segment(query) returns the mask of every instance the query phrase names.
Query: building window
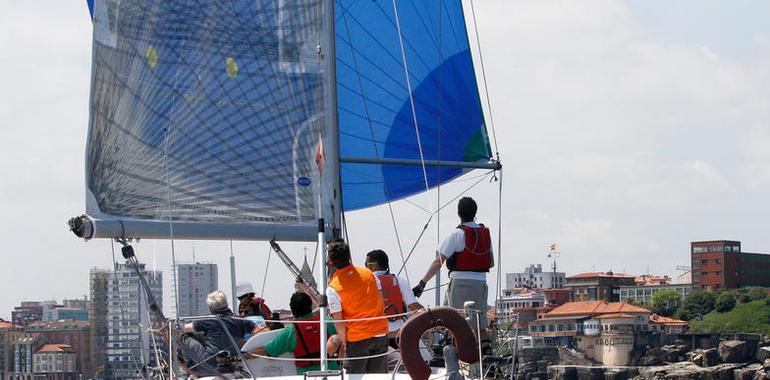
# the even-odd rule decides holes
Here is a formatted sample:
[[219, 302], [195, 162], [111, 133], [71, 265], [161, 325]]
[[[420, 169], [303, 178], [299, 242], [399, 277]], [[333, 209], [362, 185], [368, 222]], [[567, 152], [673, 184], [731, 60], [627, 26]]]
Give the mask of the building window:
[[707, 259], [703, 259], [702, 261], [701, 259], [701, 264], [706, 265], [708, 264], [708, 260]]
[[715, 263], [717, 264], [721, 264], [721, 259], [715, 259]]
[[706, 276], [708, 275], [708, 272], [701, 272], [701, 275]]

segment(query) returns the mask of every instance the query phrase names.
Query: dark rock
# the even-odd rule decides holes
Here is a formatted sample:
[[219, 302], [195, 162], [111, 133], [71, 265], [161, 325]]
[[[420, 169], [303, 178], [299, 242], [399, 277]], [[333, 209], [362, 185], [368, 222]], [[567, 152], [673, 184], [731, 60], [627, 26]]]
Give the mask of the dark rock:
[[604, 380], [604, 369], [600, 367], [582, 367], [578, 369], [578, 378], [582, 380]]
[[720, 342], [718, 351], [721, 362], [726, 363], [738, 363], [745, 362], [748, 357], [748, 344], [743, 341], [731, 340], [733, 341], [726, 341]]
[[548, 374], [545, 372], [535, 372], [533, 373], [527, 373], [525, 376], [525, 380], [548, 380]]
[[659, 365], [663, 363], [666, 358], [666, 352], [659, 348], [651, 348], [640, 358], [638, 362], [639, 366], [650, 366]]
[[704, 364], [704, 362], [705, 360], [703, 354], [696, 354], [690, 361], [696, 365], [702, 367], [706, 366]]
[[710, 348], [712, 349], [703, 350], [702, 354], [704, 358], [703, 365], [705, 367], [715, 366], [715, 365], [719, 364], [719, 357], [718, 350], [715, 348]]
[[747, 366], [743, 368], [737, 369], [734, 372], [734, 376], [735, 380], [753, 380], [760, 375], [763, 371], [762, 365], [756, 363]]
[[763, 363], [765, 359], [766, 359], [770, 358], [770, 347], [758, 347], [755, 356], [756, 361], [760, 363]]

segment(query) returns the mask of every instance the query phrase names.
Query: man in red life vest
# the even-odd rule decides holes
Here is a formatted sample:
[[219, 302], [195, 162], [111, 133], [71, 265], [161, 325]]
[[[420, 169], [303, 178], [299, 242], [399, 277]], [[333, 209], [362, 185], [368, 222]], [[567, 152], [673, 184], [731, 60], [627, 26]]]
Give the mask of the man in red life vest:
[[[470, 197], [464, 197], [458, 201], [458, 215], [462, 223], [445, 239], [437, 252], [437, 256], [420, 282], [413, 290], [415, 296], [419, 297], [422, 293], [426, 284], [438, 271], [445, 262], [449, 273], [450, 281], [444, 303], [456, 309], [462, 309], [466, 301], [474, 301], [476, 308], [479, 312], [479, 324], [482, 330], [481, 336], [483, 341], [487, 340], [484, 330], [487, 326], [487, 319], [486, 314], [488, 290], [486, 282], [486, 274], [494, 265], [490, 233], [488, 228], [475, 222], [477, 203]], [[471, 328], [476, 329], [475, 325]]]
[[[298, 374], [302, 375], [307, 372], [320, 369], [320, 351], [322, 347], [320, 341], [320, 323], [291, 323], [263, 347], [255, 348], [252, 352], [261, 355], [276, 357], [291, 351], [296, 359], [316, 359], [295, 362]], [[290, 300], [290, 307], [292, 314], [297, 321], [320, 321], [319, 312], [312, 312], [312, 300], [306, 293], [298, 292], [293, 294]], [[339, 342], [336, 338], [333, 322], [327, 322], [327, 328], [329, 339], [325, 347], [335, 346], [331, 350], [330, 355], [334, 354], [339, 346]], [[338, 369], [337, 362], [329, 360], [329, 369]], [[331, 340], [337, 342], [330, 345]]]
[[399, 330], [407, 318], [406, 316], [396, 316], [407, 312], [421, 309], [424, 307], [415, 298], [407, 280], [390, 273], [389, 268], [389, 259], [386, 253], [381, 250], [373, 250], [367, 254], [365, 263], [366, 267], [370, 269], [380, 281], [385, 310], [385, 314], [394, 317], [388, 318], [389, 342], [390, 346], [397, 350], [396, 336]]

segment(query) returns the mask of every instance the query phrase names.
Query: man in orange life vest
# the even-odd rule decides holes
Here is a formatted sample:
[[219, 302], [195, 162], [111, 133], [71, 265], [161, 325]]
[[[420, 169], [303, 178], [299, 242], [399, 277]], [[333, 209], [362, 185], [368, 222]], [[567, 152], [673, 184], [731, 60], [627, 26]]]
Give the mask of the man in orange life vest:
[[[385, 310], [385, 314], [391, 316], [405, 313], [407, 311], [414, 311], [424, 308], [415, 298], [407, 280], [390, 273], [389, 268], [389, 259], [386, 253], [381, 250], [374, 250], [367, 253], [365, 266], [374, 272], [380, 282], [381, 286]], [[394, 349], [398, 349], [396, 341], [396, 334], [407, 318], [406, 316], [388, 317], [389, 343]]]
[[[376, 276], [368, 269], [352, 265], [349, 246], [340, 238], [328, 244], [328, 260], [336, 270], [333, 274], [326, 290], [330, 314], [334, 320], [348, 320], [377, 317], [384, 317], [385, 313], [380, 291], [380, 283]], [[387, 373], [387, 342], [388, 324], [386, 318], [348, 322], [334, 322], [340, 340], [345, 343], [341, 346], [340, 355], [349, 358], [375, 356], [374, 358], [344, 361], [344, 366], [348, 373], [356, 374], [369, 373]]]
[[[482, 341], [486, 340], [486, 335], [483, 331], [487, 326], [486, 310], [488, 291], [486, 280], [486, 274], [494, 265], [489, 228], [475, 222], [477, 203], [471, 197], [464, 197], [458, 201], [458, 215], [462, 223], [441, 243], [437, 256], [420, 282], [413, 290], [415, 296], [419, 297], [422, 293], [427, 282], [437, 273], [444, 261], [449, 271], [450, 281], [444, 303], [456, 309], [462, 309], [465, 301], [474, 301], [476, 308], [479, 312], [479, 323], [482, 330]], [[472, 328], [476, 330], [475, 324]]]

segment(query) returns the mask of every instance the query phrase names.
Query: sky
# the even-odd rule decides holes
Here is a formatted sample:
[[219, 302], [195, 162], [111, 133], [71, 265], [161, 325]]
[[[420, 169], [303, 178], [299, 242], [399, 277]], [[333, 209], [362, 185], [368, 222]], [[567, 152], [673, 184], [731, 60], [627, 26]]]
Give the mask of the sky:
[[[688, 265], [690, 241], [724, 239], [741, 240], [744, 251], [770, 252], [767, 218], [770, 213], [770, 29], [770, 1], [667, 1], [661, 0], [597, 1], [485, 0], [474, 3], [491, 107], [486, 109], [488, 124], [491, 115], [503, 165], [502, 205], [497, 205], [499, 182], [483, 181], [466, 193], [479, 201], [478, 220], [490, 225], [502, 242], [502, 272], [519, 272], [529, 264], [551, 265], [546, 256], [549, 245], [556, 242], [560, 255], [557, 266], [569, 275], [593, 270], [676, 275], [675, 265]], [[84, 1], [29, 1], [0, 2], [0, 208], [0, 253], [0, 318], [10, 319], [12, 308], [22, 300], [80, 298], [88, 293], [88, 270], [112, 267], [111, 242], [103, 240], [83, 242], [69, 232], [65, 221], [84, 212], [84, 163], [91, 62], [91, 24]], [[347, 214], [354, 261], [362, 265], [364, 253], [377, 247], [389, 252], [394, 267], [416, 245], [406, 270], [413, 284], [425, 272], [440, 239], [457, 225], [454, 203], [431, 222], [423, 238], [414, 245], [429, 215], [414, 205], [431, 208], [461, 193], [475, 181], [475, 172], [435, 192], [393, 204], [401, 250], [386, 206]], [[268, 247], [265, 242], [236, 242], [237, 279], [251, 281], [273, 308], [287, 308], [291, 289], [287, 270], [273, 258], [267, 271]], [[219, 263], [220, 287], [229, 290], [229, 242], [175, 241], [177, 260]], [[170, 242], [143, 241], [134, 245], [141, 260], [165, 273], [164, 310], [171, 311]], [[285, 249], [298, 262], [307, 248], [311, 262], [314, 245], [288, 244]], [[434, 303], [428, 291], [420, 300], [427, 305]], [[474, 50], [477, 71], [481, 80], [479, 56]], [[490, 290], [495, 288], [495, 274], [489, 275]]]

